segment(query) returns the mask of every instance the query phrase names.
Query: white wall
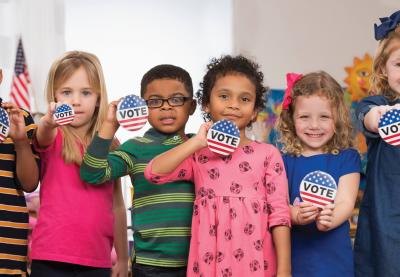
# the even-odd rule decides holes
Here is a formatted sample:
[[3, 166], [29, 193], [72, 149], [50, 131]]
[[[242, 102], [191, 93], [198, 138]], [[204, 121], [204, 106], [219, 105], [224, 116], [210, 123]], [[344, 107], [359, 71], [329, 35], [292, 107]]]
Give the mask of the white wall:
[[[119, 0], [115, 1], [101, 0], [69, 0], [65, 2], [66, 14], [66, 50], [78, 49], [92, 52], [98, 56], [102, 63], [105, 75], [110, 100], [118, 98], [128, 94], [140, 94], [140, 81], [143, 74], [153, 66], [163, 63], [170, 63], [183, 67], [192, 75], [195, 92], [199, 87], [199, 83], [205, 72], [205, 67], [211, 57], [232, 53], [232, 8], [230, 0], [205, 0], [201, 1], [195, 0], [162, 0], [140, 1]], [[198, 127], [202, 121], [199, 111], [189, 121], [186, 131], [191, 132], [197, 132]], [[142, 131], [131, 133], [120, 129], [117, 134], [122, 142], [132, 136], [141, 134], [149, 127], [148, 123]]]
[[374, 39], [373, 24], [378, 22], [379, 17], [389, 16], [393, 12], [400, 8], [400, 2], [396, 0], [338, 0], [334, 1], [306, 0], [299, 1], [291, 0], [268, 1], [262, 0], [233, 0], [234, 20], [234, 53], [242, 53], [254, 57], [262, 66], [268, 85], [274, 88], [284, 88], [286, 84], [285, 76], [286, 72], [297, 72], [304, 73], [316, 70], [324, 70], [331, 74], [342, 84], [347, 74], [343, 67], [353, 65], [353, 59], [356, 55], [361, 58], [367, 53], [374, 54], [377, 43]]

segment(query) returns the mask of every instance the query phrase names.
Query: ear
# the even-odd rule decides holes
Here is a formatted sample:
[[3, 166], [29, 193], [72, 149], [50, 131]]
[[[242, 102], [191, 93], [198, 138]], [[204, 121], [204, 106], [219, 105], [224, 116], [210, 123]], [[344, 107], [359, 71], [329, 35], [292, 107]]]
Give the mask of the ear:
[[0, 69], [0, 85], [3, 79], [2, 69]]
[[209, 104], [208, 104], [204, 106], [202, 106], [202, 111], [206, 113], [210, 113], [210, 111]]
[[197, 105], [196, 100], [193, 99], [191, 103], [190, 109], [189, 112], [190, 115], [193, 115], [194, 111], [195, 113], [196, 107]]
[[251, 118], [251, 123], [255, 122], [257, 119], [258, 113], [259, 112], [255, 110], [255, 112], [254, 110]]

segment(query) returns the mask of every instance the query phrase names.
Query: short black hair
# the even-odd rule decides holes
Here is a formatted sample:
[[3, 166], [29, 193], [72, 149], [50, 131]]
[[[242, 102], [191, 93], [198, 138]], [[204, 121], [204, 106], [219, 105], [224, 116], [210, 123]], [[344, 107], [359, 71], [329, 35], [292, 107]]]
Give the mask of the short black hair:
[[193, 96], [193, 87], [192, 80], [190, 75], [187, 71], [180, 67], [174, 65], [168, 64], [162, 64], [156, 66], [152, 68], [143, 75], [141, 82], [141, 97], [144, 97], [148, 84], [155, 80], [162, 79], [169, 79], [176, 80], [182, 82], [185, 88], [190, 95]]
[[[200, 84], [200, 88], [196, 94], [198, 104], [202, 107], [209, 105], [211, 92], [218, 78], [220, 78], [230, 74], [239, 74], [246, 77], [254, 84], [256, 91], [255, 110], [260, 111], [265, 108], [265, 102], [266, 94], [269, 90], [269, 88], [264, 86], [263, 83], [264, 75], [259, 69], [259, 65], [247, 58], [241, 55], [234, 56], [226, 55], [219, 58], [213, 58], [207, 66], [207, 71]], [[208, 121], [211, 119], [209, 113], [203, 112], [203, 116], [204, 120]]]

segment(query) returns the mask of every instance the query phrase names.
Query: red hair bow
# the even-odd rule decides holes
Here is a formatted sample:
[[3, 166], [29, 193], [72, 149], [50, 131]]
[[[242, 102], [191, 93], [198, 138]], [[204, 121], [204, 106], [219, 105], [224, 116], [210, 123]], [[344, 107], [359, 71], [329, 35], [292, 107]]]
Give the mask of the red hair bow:
[[283, 100], [282, 107], [283, 110], [287, 110], [292, 101], [291, 93], [294, 85], [296, 82], [297, 81], [302, 78], [303, 75], [302, 74], [292, 73], [288, 73], [286, 76], [287, 84], [287, 88], [286, 88]]

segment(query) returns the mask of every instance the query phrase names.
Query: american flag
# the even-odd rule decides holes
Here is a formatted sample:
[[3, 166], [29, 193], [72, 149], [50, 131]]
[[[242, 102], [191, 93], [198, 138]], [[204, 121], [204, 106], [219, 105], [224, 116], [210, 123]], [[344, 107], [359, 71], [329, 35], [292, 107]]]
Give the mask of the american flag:
[[6, 111], [2, 108], [0, 108], [0, 142], [4, 141], [8, 135], [10, 123], [8, 115]]
[[311, 203], [316, 206], [322, 208], [326, 205], [334, 202], [335, 196], [336, 198], [337, 187], [336, 183], [333, 177], [329, 174], [325, 172], [321, 171], [313, 171], [305, 176], [301, 182], [300, 189], [300, 195], [303, 201]]
[[30, 103], [30, 97], [31, 83], [27, 68], [26, 62], [21, 39], [19, 39], [17, 50], [16, 60], [15, 64], [14, 73], [11, 90], [10, 97], [10, 101], [16, 103], [19, 107], [24, 109], [30, 111], [31, 108]]
[[396, 109], [392, 109], [384, 114], [380, 119], [378, 127], [379, 133], [383, 140], [389, 144], [396, 146], [400, 145], [400, 110]]
[[118, 105], [117, 114], [117, 119], [121, 126], [130, 131], [135, 131], [140, 129], [146, 124], [148, 116], [148, 109], [145, 100], [135, 95], [126, 95], [123, 99]]
[[230, 154], [236, 150], [239, 144], [240, 140], [240, 133], [236, 125], [232, 122], [228, 120], [221, 120], [213, 124], [213, 125], [208, 132], [207, 136], [208, 148], [214, 152], [225, 156]]
[[66, 104], [61, 104], [61, 105], [57, 107], [53, 115], [53, 119], [55, 120], [57, 124], [62, 125], [66, 125], [71, 123], [74, 119], [75, 114], [73, 109], [70, 105]]

